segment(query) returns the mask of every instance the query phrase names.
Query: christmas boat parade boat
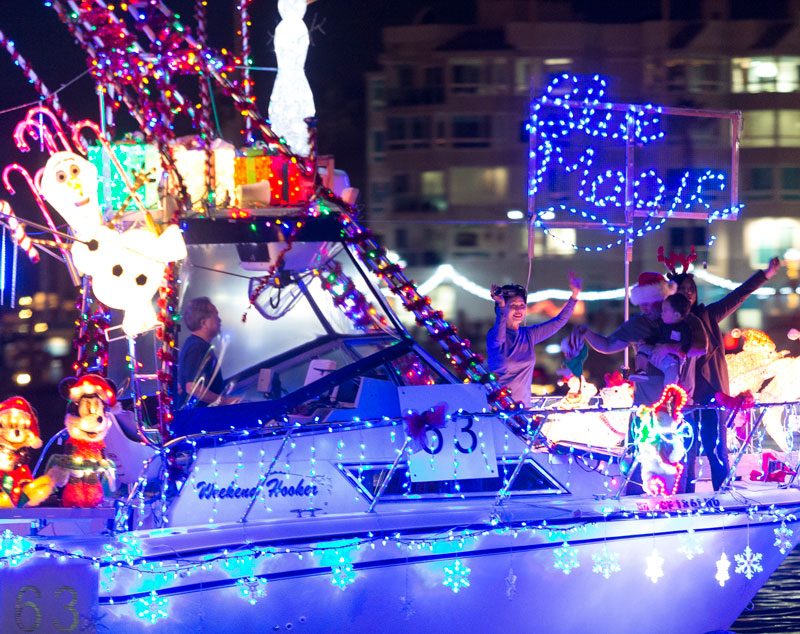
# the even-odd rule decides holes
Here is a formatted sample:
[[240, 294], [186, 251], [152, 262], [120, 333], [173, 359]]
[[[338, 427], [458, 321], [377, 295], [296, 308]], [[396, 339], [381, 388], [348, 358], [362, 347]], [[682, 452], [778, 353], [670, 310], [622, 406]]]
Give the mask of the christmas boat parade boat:
[[[361, 225], [344, 177], [317, 155], [314, 139], [296, 156], [301, 140], [284, 141], [256, 111], [246, 81], [234, 82], [242, 61], [207, 49], [161, 1], [112, 5], [53, 1], [49, 3], [85, 50], [97, 83], [111, 88], [109, 111], [125, 106], [147, 137], [114, 143], [92, 122], [72, 123], [12, 46], [7, 49], [57, 115], [42, 107], [33, 108], [15, 131], [16, 146], [26, 150], [29, 135], [51, 155], [30, 185], [74, 280], [82, 280], [76, 375], [60, 387], [69, 403], [65, 431], [49, 440], [31, 474], [21, 450], [41, 446], [35, 413], [19, 396], [0, 403], [2, 447], [0, 618], [3, 632], [224, 632], [595, 632], [702, 633], [727, 629], [799, 540], [796, 433], [799, 403], [734, 400], [722, 412], [732, 422], [747, 418], [722, 490], [713, 492], [700, 462], [697, 493], [678, 493], [692, 427], [684, 421], [685, 394], [669, 385], [658, 403], [634, 410], [630, 384], [618, 377], [595, 396], [581, 377], [564, 399], [540, 399], [523, 411], [465, 341]], [[221, 315], [224, 335], [212, 349], [229, 387], [223, 406], [175, 408], [175, 363], [188, 334], [177, 330], [181, 305], [205, 295]], [[243, 149], [207, 141], [212, 102], [205, 92], [196, 121], [206, 136], [189, 141], [173, 138], [172, 118], [191, 109], [169, 78], [184, 73], [217, 82], [265, 142]], [[445, 368], [413, 338], [398, 315], [408, 313], [451, 362]], [[6, 201], [1, 210], [19, 248], [35, 261], [38, 250]], [[69, 235], [56, 231], [50, 207], [69, 225]], [[630, 480], [640, 480], [645, 493], [625, 495]], [[794, 362], [771, 347], [770, 364]], [[277, 127], [280, 109], [274, 94], [269, 113]], [[139, 26], [131, 30], [121, 14], [130, 9]], [[205, 23], [204, 3], [198, 3], [198, 32]], [[80, 136], [91, 132], [99, 139], [92, 148]], [[748, 342], [767, 345], [758, 333], [748, 332]], [[779, 447], [769, 452], [765, 430]]]
[[[569, 632], [588, 627], [657, 632], [708, 632], [728, 627], [797, 542], [796, 517], [800, 496], [788, 466], [779, 477], [750, 478], [763, 413], [775, 409], [759, 403], [749, 439], [733, 457], [732, 475], [719, 493], [699, 482], [698, 493], [672, 495], [676, 474], [647, 447], [646, 435], [684, 446], [679, 390], [666, 390], [664, 403], [633, 415], [642, 473], [653, 486], [643, 495], [622, 495], [634, 440], [623, 446], [631, 407], [600, 409], [592, 399], [576, 412], [542, 400], [530, 411], [496, 407], [506, 393], [398, 268], [353, 220], [350, 207], [329, 197], [324, 213], [311, 216], [255, 216], [242, 219], [189, 219], [181, 222], [188, 254], [175, 272], [181, 301], [206, 294], [219, 309], [226, 337], [215, 349], [222, 371], [242, 403], [175, 411], [166, 439], [132, 412], [118, 410], [106, 439], [106, 456], [115, 460], [119, 492], [93, 509], [24, 508], [7, 510], [2, 572], [3, 605], [22, 632], [45, 619], [63, 626], [86, 622], [114, 632], [162, 631], [248, 631], [256, 621], [269, 630], [374, 632], [441, 631], [499, 632], [508, 630]], [[467, 383], [425, 353], [399, 320], [390, 304], [404, 304], [448, 352], [456, 369], [468, 367]], [[109, 350], [109, 375], [126, 371], [130, 349], [124, 341], [119, 359]], [[280, 259], [279, 273], [258, 276], [260, 271]], [[660, 588], [668, 588], [671, 601], [651, 600]], [[551, 607], [531, 615], [534, 601]], [[255, 308], [241, 320], [249, 296]], [[782, 462], [796, 460], [796, 452], [781, 454]]]

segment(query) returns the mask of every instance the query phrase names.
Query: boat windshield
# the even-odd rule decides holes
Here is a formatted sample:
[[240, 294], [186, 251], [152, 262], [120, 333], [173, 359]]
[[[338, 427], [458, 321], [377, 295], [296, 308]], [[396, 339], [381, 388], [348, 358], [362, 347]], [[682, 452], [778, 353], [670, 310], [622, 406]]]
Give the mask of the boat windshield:
[[[364, 271], [343, 243], [335, 240], [295, 241], [288, 250], [285, 242], [245, 242], [249, 234], [236, 233], [236, 240], [222, 235], [227, 223], [221, 223], [220, 242], [192, 241], [193, 231], [186, 231], [188, 255], [181, 268], [181, 312], [191, 298], [207, 296], [217, 308], [221, 319], [221, 336], [212, 343], [223, 376], [228, 385], [226, 395], [241, 397], [246, 402], [282, 399], [301, 390], [302, 395], [290, 399], [293, 408], [304, 401], [327, 399], [343, 407], [356, 402], [362, 376], [406, 386], [450, 382], [455, 380], [415, 344], [377, 290], [379, 280]], [[264, 277], [279, 259], [279, 273], [264, 283]], [[179, 347], [190, 334], [183, 326], [177, 342]], [[256, 295], [251, 308], [248, 299]]]

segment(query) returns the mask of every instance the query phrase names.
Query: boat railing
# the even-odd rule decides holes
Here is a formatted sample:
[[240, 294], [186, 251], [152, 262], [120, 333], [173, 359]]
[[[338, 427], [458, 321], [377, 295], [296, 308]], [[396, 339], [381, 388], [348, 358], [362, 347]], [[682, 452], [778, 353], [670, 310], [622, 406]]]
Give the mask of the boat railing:
[[[259, 478], [259, 487], [272, 475], [273, 468], [287, 444], [305, 436], [390, 427], [402, 427], [404, 435], [403, 445], [397, 449], [395, 458], [369, 505], [368, 512], [372, 512], [380, 500], [389, 482], [404, 458], [410, 455], [411, 440], [406, 430], [404, 417], [369, 419], [353, 419], [347, 422], [328, 423], [322, 420], [296, 421], [289, 415], [256, 428], [193, 434], [174, 439], [159, 448], [142, 467], [141, 476], [130, 491], [123, 505], [132, 505], [146, 483], [143, 477], [155, 459], [165, 459], [168, 454], [181, 446], [199, 447], [199, 443], [216, 445], [272, 438], [280, 443], [269, 465]], [[636, 464], [636, 445], [629, 432], [621, 442], [621, 446], [578, 445], [573, 443], [552, 443], [540, 433], [545, 424], [555, 416], [570, 415], [599, 416], [611, 413], [634, 414], [636, 407], [589, 407], [572, 409], [543, 408], [514, 411], [490, 411], [470, 412], [459, 410], [448, 416], [452, 419], [478, 417], [496, 420], [524, 442], [525, 448], [514, 470], [496, 496], [496, 503], [501, 503], [510, 493], [526, 459], [534, 452], [571, 453], [592, 453], [595, 457], [605, 454], [610, 461], [631, 460], [617, 495], [622, 495]], [[800, 402], [779, 402], [775, 403], [755, 403], [751, 409], [752, 417], [745, 437], [731, 453], [730, 470], [720, 490], [729, 490], [735, 487], [736, 471], [747, 453], [764, 455], [768, 452], [785, 454], [780, 463], [786, 467], [786, 477], [780, 480], [770, 478], [765, 466], [761, 482], [774, 482], [778, 488], [795, 485], [800, 464], [800, 452], [795, 450], [795, 435], [800, 436]], [[791, 446], [789, 452], [774, 449], [766, 437], [766, 423], [768, 412], [780, 409], [781, 422]], [[732, 428], [739, 410], [731, 411], [717, 407], [716, 411], [724, 413], [723, 425]], [[690, 414], [704, 408], [687, 407], [683, 413]], [[253, 504], [242, 515], [241, 521], [246, 522]], [[690, 441], [696, 442], [696, 431]]]

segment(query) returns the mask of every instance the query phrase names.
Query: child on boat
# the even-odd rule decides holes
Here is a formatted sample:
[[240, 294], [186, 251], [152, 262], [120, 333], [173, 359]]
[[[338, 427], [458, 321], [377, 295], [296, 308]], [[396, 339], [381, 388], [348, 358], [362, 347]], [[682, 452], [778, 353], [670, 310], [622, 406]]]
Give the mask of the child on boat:
[[[648, 380], [647, 366], [650, 362], [664, 374], [664, 385], [677, 384], [683, 362], [691, 346], [692, 340], [692, 333], [686, 319], [690, 309], [690, 303], [684, 295], [674, 294], [666, 297], [662, 302], [661, 319], [661, 325], [657, 332], [638, 346], [636, 357], [636, 371], [630, 375], [629, 379], [634, 382]], [[653, 352], [657, 344], [678, 344], [676, 350], [657, 357], [653, 356]]]

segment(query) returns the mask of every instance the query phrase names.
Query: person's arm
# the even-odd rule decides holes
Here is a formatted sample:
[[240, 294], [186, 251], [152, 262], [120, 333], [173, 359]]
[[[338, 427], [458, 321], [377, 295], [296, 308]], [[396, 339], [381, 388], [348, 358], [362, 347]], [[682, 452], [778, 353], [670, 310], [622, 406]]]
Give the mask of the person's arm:
[[583, 325], [578, 325], [573, 330], [573, 337], [581, 338], [595, 350], [603, 354], [612, 354], [623, 350], [629, 345], [628, 342], [618, 339], [612, 336], [607, 336], [601, 335], [589, 329]]
[[508, 306], [503, 297], [499, 286], [493, 285], [491, 291], [491, 296], [495, 303], [495, 320], [494, 324], [487, 334], [487, 348], [492, 349], [500, 349], [505, 342], [506, 336], [506, 329], [505, 325], [508, 311]]
[[717, 322], [722, 321], [740, 307], [743, 302], [755, 291], [775, 275], [781, 264], [779, 259], [776, 257], [771, 259], [766, 269], [757, 271], [737, 288], [732, 291], [726, 296], [714, 303], [707, 306], [706, 309], [710, 319]]
[[187, 382], [185, 385], [186, 393], [198, 400], [208, 404], [214, 403], [219, 399], [220, 405], [235, 404], [241, 402], [241, 397], [228, 397], [215, 393], [205, 387], [203, 383], [199, 382]]
[[530, 327], [534, 343], [538, 343], [547, 339], [553, 335], [565, 325], [571, 316], [577, 303], [577, 299], [582, 287], [582, 280], [576, 276], [575, 272], [569, 270], [569, 283], [572, 295], [557, 316], [545, 322]]

